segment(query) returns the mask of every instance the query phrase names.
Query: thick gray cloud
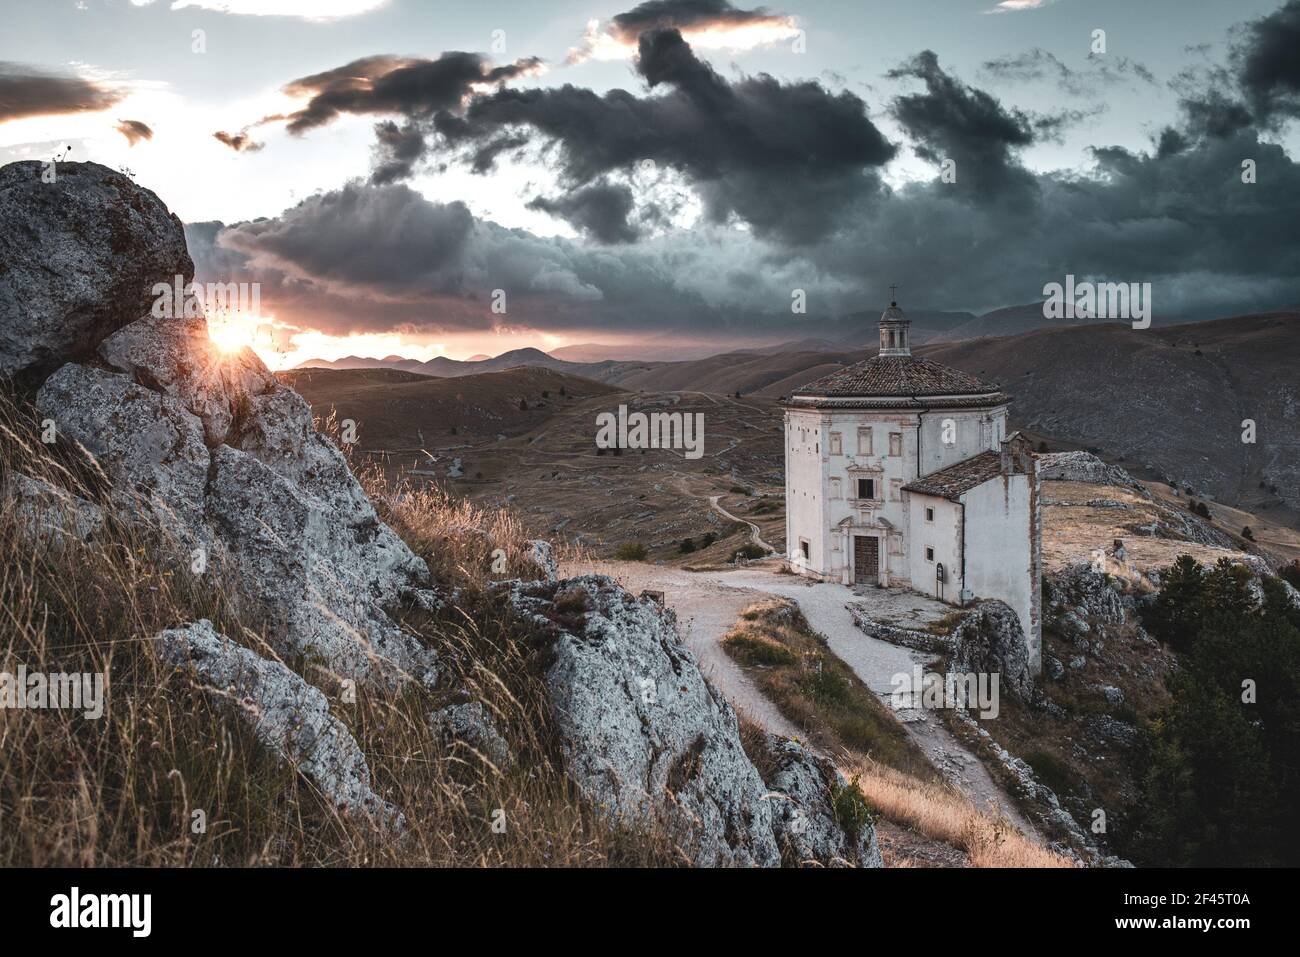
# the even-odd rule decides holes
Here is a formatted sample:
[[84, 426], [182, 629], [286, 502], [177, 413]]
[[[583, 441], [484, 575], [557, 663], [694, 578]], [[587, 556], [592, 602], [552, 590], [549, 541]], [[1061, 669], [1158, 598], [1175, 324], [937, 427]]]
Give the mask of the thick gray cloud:
[[1271, 127], [1284, 120], [1300, 117], [1300, 0], [1289, 0], [1279, 10], [1246, 26], [1242, 40], [1234, 46], [1233, 59], [1246, 100], [1259, 123]]
[[893, 102], [891, 112], [915, 142], [915, 151], [922, 159], [938, 164], [945, 160], [956, 161], [958, 193], [978, 203], [1032, 202], [1037, 192], [1036, 179], [1017, 162], [1016, 151], [1032, 144], [1036, 138], [1031, 116], [1013, 108], [1006, 108], [989, 93], [966, 84], [942, 70], [935, 53], [927, 49], [887, 74], [892, 78], [912, 77], [924, 81], [926, 92], [899, 96]]
[[123, 99], [120, 92], [83, 78], [55, 73], [20, 63], [0, 61], [0, 122], [34, 116], [94, 112], [109, 108]]
[[435, 124], [445, 143], [468, 149], [476, 168], [485, 169], [484, 152], [497, 149], [501, 136], [524, 129], [558, 150], [558, 170], [568, 190], [582, 190], [612, 173], [628, 171], [647, 160], [678, 172], [700, 197], [709, 222], [743, 221], [758, 235], [796, 244], [816, 241], [840, 228], [845, 207], [880, 190], [879, 168], [894, 156], [895, 149], [867, 117], [863, 100], [849, 92], [833, 93], [816, 82], [783, 83], [764, 74], [729, 82], [696, 56], [677, 30], [668, 29], [641, 33], [636, 68], [653, 93], [642, 97], [617, 88], [602, 95], [574, 86], [526, 90], [505, 89], [472, 99], [462, 118], [441, 114]]
[[444, 53], [436, 59], [404, 58], [382, 55], [359, 59], [337, 68], [295, 80], [284, 88], [285, 94], [308, 99], [304, 107], [287, 115], [266, 118], [270, 120], [285, 119], [289, 133], [299, 134], [326, 124], [341, 114], [393, 114], [414, 117], [426, 116], [438, 111], [456, 108], [475, 86], [502, 83], [537, 69], [541, 61], [535, 57], [496, 67], [479, 54], [452, 51]]
[[627, 243], [637, 239], [640, 232], [627, 221], [635, 206], [632, 191], [627, 185], [597, 182], [553, 199], [538, 197], [529, 202], [528, 207], [541, 210], [563, 218], [578, 231], [601, 243]]

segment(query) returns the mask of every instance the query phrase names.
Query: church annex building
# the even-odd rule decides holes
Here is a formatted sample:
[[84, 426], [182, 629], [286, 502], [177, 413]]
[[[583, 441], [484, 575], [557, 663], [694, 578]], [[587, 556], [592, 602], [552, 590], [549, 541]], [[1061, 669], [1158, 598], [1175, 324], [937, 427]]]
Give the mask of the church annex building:
[[977, 599], [1000, 599], [1017, 612], [1028, 643], [1031, 665], [1036, 672], [1041, 662], [1040, 584], [1041, 580], [1041, 525], [1037, 463], [1027, 438], [1007, 432], [1009, 396], [971, 375], [910, 354], [909, 321], [895, 302], [881, 316], [879, 354], [797, 388], [784, 403], [788, 553], [792, 569], [802, 575], [840, 583], [906, 587], [957, 605]]

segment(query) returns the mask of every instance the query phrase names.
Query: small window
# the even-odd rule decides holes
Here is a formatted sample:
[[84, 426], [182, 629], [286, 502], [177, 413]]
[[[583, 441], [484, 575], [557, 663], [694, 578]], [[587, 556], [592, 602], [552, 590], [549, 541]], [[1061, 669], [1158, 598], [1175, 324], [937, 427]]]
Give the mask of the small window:
[[925, 507], [925, 521], [930, 522], [934, 521], [934, 507]]
[[830, 499], [837, 499], [841, 498], [841, 479], [838, 477], [830, 477]]
[[875, 500], [875, 479], [857, 479], [857, 495], [858, 499]]
[[800, 539], [800, 548], [802, 556], [806, 561], [810, 558], [810, 543], [805, 539]]
[[900, 457], [902, 454], [902, 433], [890, 433], [889, 438], [889, 455], [893, 457]]
[[838, 455], [842, 454], [842, 440], [841, 433], [835, 432], [831, 432], [829, 439], [829, 452], [833, 455]]
[[872, 430], [869, 428], [863, 428], [858, 430], [858, 454], [863, 455], [868, 455], [872, 454]]
[[925, 547], [925, 558], [927, 562], [934, 562], [934, 547]]

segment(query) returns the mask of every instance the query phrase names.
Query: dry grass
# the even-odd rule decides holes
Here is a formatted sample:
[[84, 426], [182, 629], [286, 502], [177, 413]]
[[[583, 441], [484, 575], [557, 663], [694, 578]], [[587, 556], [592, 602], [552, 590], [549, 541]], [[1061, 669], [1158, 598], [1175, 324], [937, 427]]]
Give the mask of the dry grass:
[[[504, 548], [510, 570], [522, 563], [523, 540], [514, 516], [450, 502], [436, 494], [373, 487], [379, 505], [443, 580], [461, 588], [461, 598], [447, 615], [404, 622], [421, 640], [439, 649], [448, 686], [483, 699], [518, 755], [517, 770], [502, 774], [469, 752], [444, 753], [427, 725], [427, 713], [453, 699], [415, 686], [398, 693], [358, 688], [355, 703], [344, 703], [334, 676], [296, 661], [287, 662], [328, 695], [334, 713], [349, 726], [369, 760], [377, 792], [400, 808], [408, 823], [400, 840], [329, 806], [305, 777], [272, 761], [241, 722], [213, 709], [210, 698], [162, 665], [149, 638], [164, 628], [205, 616], [231, 639], [272, 656], [262, 621], [243, 610], [216, 575], [194, 575], [166, 543], [114, 522], [91, 542], [33, 548], [12, 506], [0, 508], [0, 670], [103, 673], [106, 683], [104, 717], [94, 721], [69, 710], [0, 710], [0, 866], [351, 866], [384, 865], [517, 866], [650, 865], [681, 863], [681, 853], [652, 826], [625, 831], [592, 814], [561, 769], [535, 669], [541, 650], [504, 619], [486, 584], [493, 575], [483, 559]], [[101, 503], [104, 483], [75, 449], [43, 446], [30, 412], [0, 397], [0, 476], [17, 470]], [[207, 830], [193, 832], [195, 810], [204, 811]], [[504, 833], [491, 826], [504, 811]]]
[[[1025, 837], [1001, 815], [984, 813], [944, 781], [881, 701], [813, 634], [794, 602], [772, 598], [747, 607], [722, 643], [777, 707], [825, 753], [836, 756], [846, 776], [855, 780], [876, 815], [926, 838], [959, 849], [972, 867], [1069, 867], [1073, 863]], [[757, 741], [760, 732], [752, 722], [742, 721], [742, 740]], [[751, 755], [762, 751], [751, 743], [745, 748]], [[890, 864], [907, 863], [905, 856]]]
[[878, 762], [923, 777], [935, 776], [934, 768], [882, 702], [862, 683], [853, 670], [830, 651], [822, 637], [812, 632], [795, 602], [783, 599], [768, 599], [749, 606], [722, 641], [725, 651], [736, 660], [780, 711], [825, 753], [851, 752], [870, 756]]
[[1071, 867], [1072, 862], [1027, 838], [1002, 816], [980, 812], [968, 799], [947, 785], [919, 779], [873, 761], [863, 760], [853, 766], [862, 792], [872, 807], [881, 817], [930, 838], [960, 849], [965, 853], [971, 867]]

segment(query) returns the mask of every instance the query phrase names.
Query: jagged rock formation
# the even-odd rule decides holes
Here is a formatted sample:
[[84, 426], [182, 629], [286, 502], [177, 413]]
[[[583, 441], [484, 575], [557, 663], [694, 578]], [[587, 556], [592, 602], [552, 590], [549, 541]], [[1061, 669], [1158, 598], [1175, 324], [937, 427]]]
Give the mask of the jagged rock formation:
[[65, 362], [87, 358], [107, 334], [148, 312], [154, 282], [172, 283], [177, 274], [191, 280], [194, 268], [186, 247], [181, 225], [152, 191], [140, 187], [121, 174], [92, 163], [57, 163], [55, 183], [42, 182], [42, 162], [24, 161], [0, 167], [0, 313], [0, 376], [38, 380]]
[[[763, 779], [741, 745], [737, 719], [730, 705], [704, 678], [693, 656], [680, 642], [673, 613], [652, 602], [639, 602], [606, 575], [586, 575], [560, 582], [509, 582], [509, 602], [519, 620], [535, 629], [549, 645], [550, 663], [544, 675], [553, 716], [570, 774], [593, 805], [615, 819], [630, 822], [654, 819], [669, 829], [698, 866], [726, 864], [774, 866], [782, 862], [778, 835], [789, 836], [788, 815], [775, 810]], [[878, 866], [878, 856], [871, 853], [875, 834], [860, 834], [850, 843], [832, 841], [824, 827], [795, 846], [826, 864], [833, 857]], [[826, 823], [830, 797], [823, 770], [794, 769], [791, 758], [787, 782], [808, 821]]]
[[1033, 696], [1033, 679], [1026, 642], [1017, 614], [1002, 601], [988, 600], [982, 602], [958, 624], [952, 635], [952, 654], [949, 671], [979, 674], [999, 674], [1000, 687], [1020, 700], [1028, 702]]
[[1066, 481], [1102, 485], [1110, 485], [1141, 489], [1141, 485], [1123, 468], [1105, 463], [1095, 455], [1082, 451], [1058, 452], [1037, 455], [1040, 479], [1044, 481]]
[[827, 760], [818, 757], [796, 742], [768, 734], [767, 747], [775, 771], [768, 775], [766, 782], [770, 795], [774, 833], [784, 861], [798, 865], [820, 864], [836, 866], [883, 867], [883, 862], [873, 826], [867, 824], [851, 837], [846, 831], [846, 822], [839, 821], [834, 800], [849, 784]]
[[[193, 276], [180, 225], [153, 194], [121, 175], [90, 163], [60, 166], [57, 186], [39, 182], [39, 164], [15, 164], [0, 170], [0, 220], [6, 240], [33, 232], [29, 245], [3, 247], [7, 290], [21, 290], [22, 302], [0, 299], [0, 368], [35, 382], [51, 368], [35, 400], [41, 415], [54, 421], [59, 435], [90, 452], [110, 484], [117, 511], [145, 521], [180, 553], [203, 552], [208, 568], [237, 582], [241, 599], [272, 622], [270, 638], [283, 654], [317, 656], [341, 677], [395, 681], [409, 674], [429, 682], [435, 676], [434, 655], [401, 629], [389, 613], [403, 604], [437, 607], [426, 566], [378, 517], [338, 449], [315, 428], [307, 402], [277, 381], [250, 349], [222, 357], [209, 342], [204, 318], [159, 318], [150, 314], [151, 286]], [[57, 269], [32, 257], [51, 256]]]
[[187, 672], [215, 706], [250, 724], [260, 744], [281, 760], [291, 764], [318, 786], [321, 792], [340, 809], [364, 812], [400, 830], [403, 823], [401, 814], [372, 791], [370, 771], [364, 756], [348, 729], [330, 713], [328, 701], [322, 693], [279, 662], [270, 661], [216, 633], [210, 621], [203, 619], [183, 627], [164, 631], [155, 636], [162, 656], [170, 664]]

